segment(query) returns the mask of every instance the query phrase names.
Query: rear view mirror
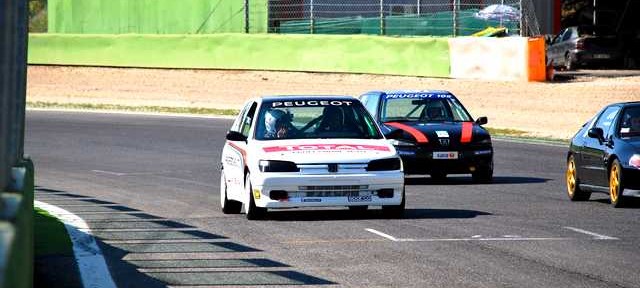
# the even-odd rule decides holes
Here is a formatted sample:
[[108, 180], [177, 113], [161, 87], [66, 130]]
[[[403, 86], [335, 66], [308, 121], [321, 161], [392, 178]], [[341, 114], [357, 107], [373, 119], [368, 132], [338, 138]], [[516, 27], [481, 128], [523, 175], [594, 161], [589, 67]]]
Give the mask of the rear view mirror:
[[588, 132], [588, 137], [598, 139], [599, 141], [603, 141], [604, 139], [604, 134], [602, 129], [600, 128], [590, 128]]
[[234, 131], [229, 131], [226, 136], [226, 139], [230, 141], [245, 141], [246, 143], [247, 137], [238, 132]]
[[484, 125], [488, 123], [488, 118], [484, 116], [480, 117], [476, 119], [476, 124], [480, 125]]

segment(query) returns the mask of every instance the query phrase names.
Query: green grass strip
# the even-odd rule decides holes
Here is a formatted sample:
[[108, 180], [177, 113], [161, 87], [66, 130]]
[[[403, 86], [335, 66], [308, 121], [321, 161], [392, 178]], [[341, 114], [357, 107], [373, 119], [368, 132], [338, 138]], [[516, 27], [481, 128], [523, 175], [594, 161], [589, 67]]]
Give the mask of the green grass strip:
[[41, 102], [27, 102], [27, 107], [30, 108], [57, 109], [82, 110], [98, 110], [115, 111], [138, 112], [166, 113], [177, 114], [213, 115], [234, 116], [238, 114], [240, 110], [232, 109], [202, 108], [194, 107], [176, 107], [154, 106], [132, 106], [113, 104], [100, 104], [78, 103], [65, 103], [45, 102]]
[[42, 209], [34, 208], [34, 240], [35, 256], [57, 255], [58, 256], [73, 256], [72, 244], [63, 223]]

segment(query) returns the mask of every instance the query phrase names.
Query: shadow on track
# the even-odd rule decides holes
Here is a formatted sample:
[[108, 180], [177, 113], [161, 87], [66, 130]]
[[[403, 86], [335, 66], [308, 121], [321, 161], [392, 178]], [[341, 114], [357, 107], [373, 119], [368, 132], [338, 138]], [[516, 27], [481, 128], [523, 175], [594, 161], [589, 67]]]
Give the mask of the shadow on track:
[[512, 184], [527, 184], [544, 183], [550, 181], [551, 179], [532, 177], [508, 176], [495, 176], [492, 183], [484, 184], [480, 184], [473, 182], [472, 177], [457, 176], [459, 177], [449, 177], [442, 181], [435, 180], [427, 176], [420, 178], [413, 176], [410, 178], [405, 178], [405, 184], [408, 185], [472, 185], [470, 184], [479, 185], [489, 185]]
[[[629, 197], [626, 199], [624, 199], [628, 202], [624, 203], [623, 207], [618, 208], [614, 208], [617, 209], [636, 209], [640, 208], [640, 198], [636, 197]], [[588, 202], [596, 202], [604, 204], [610, 205], [611, 203], [609, 198], [603, 198], [599, 199], [593, 199]], [[614, 209], [612, 206], [611, 209]]]
[[[277, 211], [269, 211], [266, 221], [334, 221], [355, 220], [370, 219], [368, 220], [379, 219], [387, 219], [382, 213], [381, 209], [372, 209], [364, 211], [336, 210], [299, 210]], [[404, 217], [397, 219], [389, 219], [390, 220], [417, 219], [450, 219], [473, 218], [480, 216], [493, 215], [490, 213], [471, 210], [449, 209], [412, 209], [406, 208]]]
[[[255, 253], [263, 251], [237, 243], [226, 237], [199, 230], [194, 226], [152, 215], [111, 202], [58, 190], [37, 187], [36, 199], [78, 213], [87, 223], [103, 253], [108, 266], [117, 287], [125, 288], [134, 287], [159, 288], [170, 286], [207, 286], [230, 285], [248, 286], [297, 285], [324, 285], [337, 284], [330, 281], [296, 271], [292, 266], [265, 258], [255, 258]], [[236, 254], [233, 259], [218, 255]], [[52, 279], [35, 279], [46, 284]], [[57, 270], [69, 269], [58, 265]], [[44, 273], [35, 275], [50, 276]], [[43, 265], [49, 264], [45, 261]]]

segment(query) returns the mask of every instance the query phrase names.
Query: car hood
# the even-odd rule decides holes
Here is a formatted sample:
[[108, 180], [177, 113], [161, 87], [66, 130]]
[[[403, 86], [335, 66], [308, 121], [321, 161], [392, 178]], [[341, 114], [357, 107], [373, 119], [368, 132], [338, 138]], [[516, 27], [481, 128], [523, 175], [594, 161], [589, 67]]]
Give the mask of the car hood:
[[452, 145], [464, 143], [469, 143], [489, 138], [489, 134], [484, 128], [473, 122], [387, 122], [382, 125], [383, 131], [388, 138], [393, 139], [401, 139], [421, 143], [428, 143], [435, 142], [442, 138], [449, 138]]
[[387, 158], [396, 157], [396, 152], [393, 146], [385, 139], [304, 139], [300, 140], [283, 140], [255, 141], [249, 151], [259, 159], [255, 160], [278, 160], [291, 161], [298, 164], [325, 163], [366, 163], [373, 159]]

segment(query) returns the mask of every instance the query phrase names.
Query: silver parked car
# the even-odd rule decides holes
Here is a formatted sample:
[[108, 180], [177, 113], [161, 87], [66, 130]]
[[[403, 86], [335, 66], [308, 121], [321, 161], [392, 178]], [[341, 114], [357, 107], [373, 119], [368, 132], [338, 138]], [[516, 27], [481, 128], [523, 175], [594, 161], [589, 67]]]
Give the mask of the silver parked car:
[[572, 70], [578, 67], [587, 66], [610, 66], [622, 64], [624, 57], [623, 46], [616, 36], [596, 36], [593, 29], [589, 26], [574, 26], [562, 30], [561, 33], [554, 37], [547, 49], [547, 58], [555, 68], [559, 68], [567, 70]]

